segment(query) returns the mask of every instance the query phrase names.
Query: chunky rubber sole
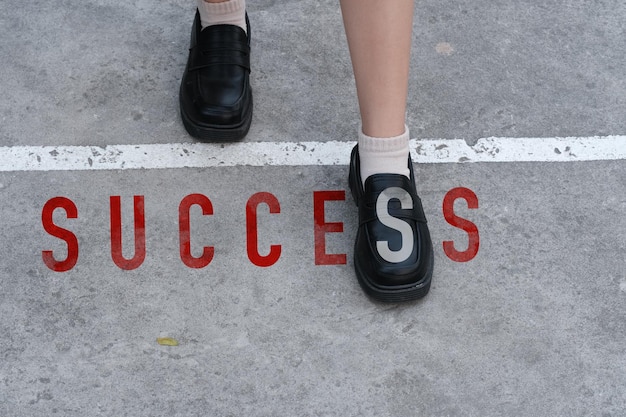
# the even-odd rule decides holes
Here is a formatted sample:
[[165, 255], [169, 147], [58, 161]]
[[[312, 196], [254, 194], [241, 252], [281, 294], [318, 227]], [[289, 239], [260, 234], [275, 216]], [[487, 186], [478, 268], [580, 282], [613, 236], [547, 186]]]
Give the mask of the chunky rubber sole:
[[249, 107], [245, 112], [244, 120], [240, 123], [235, 125], [211, 125], [199, 123], [191, 119], [185, 112], [181, 102], [180, 109], [181, 117], [184, 127], [191, 136], [199, 140], [207, 142], [229, 142], [242, 140], [247, 134], [251, 125], [253, 109], [252, 100], [252, 96], [250, 96]]

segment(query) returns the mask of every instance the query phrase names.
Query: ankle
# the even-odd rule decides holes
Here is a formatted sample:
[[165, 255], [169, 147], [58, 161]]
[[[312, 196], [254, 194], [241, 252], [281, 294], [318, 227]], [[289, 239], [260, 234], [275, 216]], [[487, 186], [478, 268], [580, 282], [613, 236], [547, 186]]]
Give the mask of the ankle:
[[247, 28], [245, 16], [246, 10], [246, 5], [245, 0], [197, 0], [197, 5], [203, 29], [209, 26], [223, 24], [239, 26], [247, 33]]
[[367, 178], [372, 175], [385, 173], [405, 175], [409, 179], [410, 173], [408, 166], [409, 148], [409, 132], [407, 127], [401, 135], [388, 138], [371, 137], [366, 135], [360, 130], [358, 137], [361, 178], [364, 185]]

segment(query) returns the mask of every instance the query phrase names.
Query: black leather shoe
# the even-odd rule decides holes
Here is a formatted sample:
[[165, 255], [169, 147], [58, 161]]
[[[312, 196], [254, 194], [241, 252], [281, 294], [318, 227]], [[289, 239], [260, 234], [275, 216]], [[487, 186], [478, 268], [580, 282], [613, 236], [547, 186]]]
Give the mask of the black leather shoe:
[[180, 110], [183, 123], [189, 134], [201, 140], [210, 141], [230, 141], [242, 139], [248, 132], [252, 118], [252, 94], [249, 80], [250, 66], [250, 26], [246, 15], [248, 36], [240, 27], [233, 25], [214, 25], [202, 30], [199, 15], [197, 10], [191, 35], [189, 57], [180, 88]]
[[385, 302], [397, 302], [417, 299], [426, 295], [430, 287], [434, 261], [432, 244], [421, 202], [417, 194], [412, 163], [409, 156], [410, 179], [403, 175], [395, 174], [376, 174], [367, 178], [363, 189], [360, 171], [358, 145], [352, 150], [349, 178], [349, 185], [359, 210], [359, 223], [354, 252], [354, 261], [357, 278], [364, 291], [373, 298]]

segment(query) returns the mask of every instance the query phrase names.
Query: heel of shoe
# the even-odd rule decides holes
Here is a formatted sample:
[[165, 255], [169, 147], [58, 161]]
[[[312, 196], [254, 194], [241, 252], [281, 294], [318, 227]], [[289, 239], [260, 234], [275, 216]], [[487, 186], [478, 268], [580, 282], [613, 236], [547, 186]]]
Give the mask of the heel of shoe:
[[360, 172], [360, 168], [358, 154], [358, 144], [353, 149], [351, 153], [348, 182], [352, 197], [354, 202], [357, 207], [359, 206], [359, 189], [360, 185], [359, 183], [361, 180], [359, 172]]

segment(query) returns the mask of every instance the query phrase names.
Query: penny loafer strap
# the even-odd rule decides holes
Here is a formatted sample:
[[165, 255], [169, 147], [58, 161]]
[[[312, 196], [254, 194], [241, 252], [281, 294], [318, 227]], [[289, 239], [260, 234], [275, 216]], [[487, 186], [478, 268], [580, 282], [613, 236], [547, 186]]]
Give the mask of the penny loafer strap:
[[250, 48], [245, 45], [232, 45], [226, 46], [222, 45], [218, 48], [207, 50], [205, 45], [202, 51], [197, 51], [201, 53], [197, 53], [191, 52], [194, 56], [193, 62], [189, 69], [191, 71], [200, 69], [216, 65], [236, 65], [250, 71]]

